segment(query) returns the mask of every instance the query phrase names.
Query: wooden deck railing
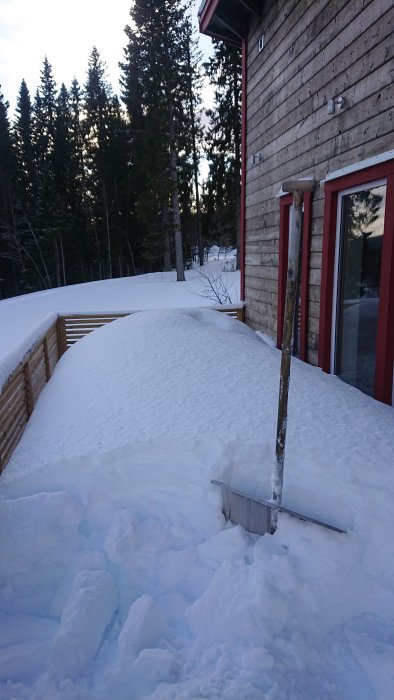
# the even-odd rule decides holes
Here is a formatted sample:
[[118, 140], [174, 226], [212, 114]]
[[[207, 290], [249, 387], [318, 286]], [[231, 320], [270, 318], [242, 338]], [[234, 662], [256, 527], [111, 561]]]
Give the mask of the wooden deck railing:
[[0, 473], [8, 461], [23, 432], [40, 394], [43, 388], [52, 375], [54, 367], [62, 353], [59, 346], [58, 329], [58, 322], [55, 322], [40, 340], [36, 342], [19, 366], [13, 372], [3, 387], [0, 396]]
[[[14, 371], [2, 388], [0, 395], [0, 474], [4, 468], [21, 437], [39, 396], [42, 390], [51, 377], [55, 366], [60, 358], [69, 347], [92, 331], [117, 319], [128, 315], [137, 312], [106, 314], [71, 314], [63, 316], [59, 315], [56, 322], [47, 330], [44, 336], [35, 343], [23, 360]], [[214, 309], [244, 322], [244, 306], [222, 306]]]

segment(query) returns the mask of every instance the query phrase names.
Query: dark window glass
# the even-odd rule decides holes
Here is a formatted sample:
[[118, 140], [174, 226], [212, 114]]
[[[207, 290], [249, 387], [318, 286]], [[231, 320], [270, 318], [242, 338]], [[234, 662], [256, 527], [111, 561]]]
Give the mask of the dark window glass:
[[339, 279], [337, 309], [337, 339], [335, 371], [344, 380], [370, 395], [374, 393], [377, 329], [379, 305], [381, 259], [382, 251], [386, 186], [382, 185], [343, 196], [341, 226]]

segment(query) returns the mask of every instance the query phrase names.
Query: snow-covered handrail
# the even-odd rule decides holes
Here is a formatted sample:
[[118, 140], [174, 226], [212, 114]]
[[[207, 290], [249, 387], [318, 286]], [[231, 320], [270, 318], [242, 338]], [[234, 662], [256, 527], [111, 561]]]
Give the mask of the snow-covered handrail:
[[54, 367], [62, 353], [59, 342], [58, 321], [57, 316], [52, 316], [50, 325], [43, 323], [44, 331], [37, 340], [37, 332], [34, 341], [30, 343], [30, 348], [3, 385], [0, 395], [0, 472], [3, 470], [13, 451], [19, 441], [40, 394], [43, 388], [52, 375]]

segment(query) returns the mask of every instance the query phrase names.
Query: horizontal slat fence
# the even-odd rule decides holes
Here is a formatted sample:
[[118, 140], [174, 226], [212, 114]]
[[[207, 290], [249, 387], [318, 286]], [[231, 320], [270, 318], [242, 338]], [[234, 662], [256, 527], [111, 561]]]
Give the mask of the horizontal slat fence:
[[[61, 344], [64, 351], [70, 347], [83, 337], [96, 329], [113, 321], [131, 314], [132, 313], [138, 313], [138, 311], [133, 312], [108, 314], [70, 314], [59, 317]], [[228, 315], [242, 322], [245, 320], [245, 311], [244, 306], [222, 306], [217, 307], [208, 307]]]
[[46, 333], [33, 347], [22, 362], [12, 374], [2, 389], [0, 396], [0, 472], [3, 470], [20, 438], [42, 390], [52, 375], [54, 367], [62, 353], [59, 347], [58, 334], [58, 322], [55, 322]]
[[[98, 314], [71, 314], [59, 317], [40, 340], [36, 342], [22, 362], [11, 375], [2, 389], [0, 395], [0, 474], [4, 468], [21, 437], [39, 396], [42, 390], [51, 377], [56, 364], [64, 352], [76, 342], [92, 331], [106, 324], [130, 314], [130, 313]], [[244, 322], [244, 307], [225, 306], [214, 309]]]
[[130, 315], [129, 313], [118, 313], [116, 314], [71, 314], [59, 317], [59, 323], [61, 327], [60, 333], [62, 340], [62, 346], [65, 350], [89, 333], [117, 319]]

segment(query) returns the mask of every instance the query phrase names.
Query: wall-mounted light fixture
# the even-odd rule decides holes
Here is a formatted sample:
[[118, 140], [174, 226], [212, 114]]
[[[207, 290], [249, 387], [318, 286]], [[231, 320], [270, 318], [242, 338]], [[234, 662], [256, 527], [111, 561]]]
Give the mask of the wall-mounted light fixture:
[[264, 34], [262, 34], [259, 38], [258, 45], [258, 49], [259, 53], [263, 50], [264, 46]]
[[260, 153], [254, 154], [252, 156], [252, 163], [255, 164], [261, 162], [262, 162], [263, 158], [262, 153], [258, 152]]
[[334, 114], [336, 110], [336, 107], [338, 107], [339, 111], [343, 111], [345, 108], [347, 104], [346, 102], [346, 98], [342, 96], [339, 97], [334, 99], [333, 98], [328, 100], [327, 103], [327, 110], [328, 114]]

